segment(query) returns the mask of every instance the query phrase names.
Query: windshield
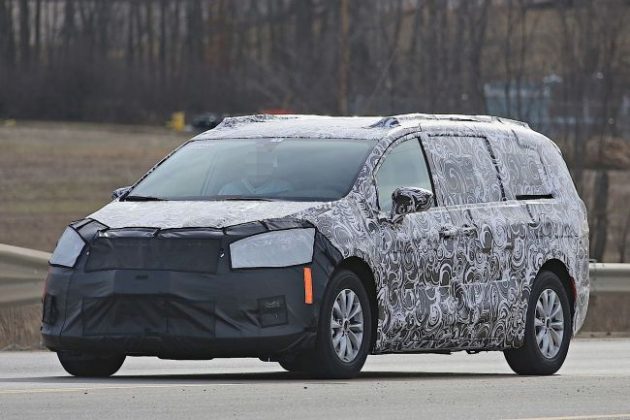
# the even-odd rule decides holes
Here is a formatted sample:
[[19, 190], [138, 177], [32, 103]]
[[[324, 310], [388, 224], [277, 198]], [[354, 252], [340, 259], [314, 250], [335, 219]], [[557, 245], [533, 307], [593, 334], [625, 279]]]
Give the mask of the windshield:
[[260, 139], [240, 139], [193, 141], [183, 146], [142, 180], [125, 198], [129, 200], [222, 200], [229, 199], [319, 201], [329, 201], [341, 198], [349, 192], [368, 154], [377, 141], [368, 140], [264, 138]]

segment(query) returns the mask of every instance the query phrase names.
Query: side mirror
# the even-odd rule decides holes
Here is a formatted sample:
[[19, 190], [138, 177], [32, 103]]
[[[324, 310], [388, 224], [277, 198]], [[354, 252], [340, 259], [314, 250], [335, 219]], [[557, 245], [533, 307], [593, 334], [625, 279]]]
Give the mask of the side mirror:
[[130, 191], [131, 187], [132, 186], [125, 186], [127, 187], [122, 187], [117, 189], [113, 191], [111, 196], [112, 200], [115, 200], [120, 198], [124, 196]]
[[413, 213], [424, 211], [432, 207], [434, 201], [433, 198], [433, 193], [423, 188], [411, 187], [399, 187], [401, 188], [396, 188], [392, 194], [392, 203], [391, 216], [392, 220], [397, 221], [401, 219], [403, 215]]

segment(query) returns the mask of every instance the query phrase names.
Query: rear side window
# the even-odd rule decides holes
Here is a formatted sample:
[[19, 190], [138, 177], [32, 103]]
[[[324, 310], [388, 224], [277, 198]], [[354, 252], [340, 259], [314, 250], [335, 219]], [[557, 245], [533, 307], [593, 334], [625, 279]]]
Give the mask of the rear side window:
[[378, 198], [380, 209], [387, 212], [391, 210], [392, 205], [392, 201], [391, 197], [394, 190], [399, 187], [417, 187], [432, 191], [431, 181], [421, 147], [417, 139], [410, 139], [394, 147], [389, 154], [385, 155], [385, 160], [376, 173], [376, 180], [378, 192]]
[[446, 206], [494, 202], [502, 200], [504, 194], [496, 165], [494, 164], [489, 143], [485, 138], [475, 137], [429, 136], [425, 141], [426, 150], [432, 165], [434, 180], [438, 195]]

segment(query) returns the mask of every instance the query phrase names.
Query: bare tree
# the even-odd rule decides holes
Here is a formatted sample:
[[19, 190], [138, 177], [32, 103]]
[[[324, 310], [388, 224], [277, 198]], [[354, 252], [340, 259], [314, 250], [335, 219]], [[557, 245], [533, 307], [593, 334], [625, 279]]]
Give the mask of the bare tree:
[[538, 8], [529, 0], [192, 0], [0, 0], [0, 117], [161, 123], [172, 111], [246, 113], [279, 107], [298, 112], [339, 113], [447, 112], [452, 113], [487, 113], [486, 87], [501, 85], [506, 117], [527, 118], [539, 97], [522, 95], [552, 73], [559, 80], [548, 97], [550, 125], [544, 131], [564, 146], [579, 191], [588, 192], [593, 256], [602, 260], [610, 246], [609, 233], [619, 226], [618, 210], [609, 196], [613, 181], [605, 152], [611, 139], [621, 137], [630, 124], [618, 118], [624, 98], [630, 97], [630, 27], [627, 23], [630, 6], [626, 0], [578, 0], [553, 2], [551, 8]]

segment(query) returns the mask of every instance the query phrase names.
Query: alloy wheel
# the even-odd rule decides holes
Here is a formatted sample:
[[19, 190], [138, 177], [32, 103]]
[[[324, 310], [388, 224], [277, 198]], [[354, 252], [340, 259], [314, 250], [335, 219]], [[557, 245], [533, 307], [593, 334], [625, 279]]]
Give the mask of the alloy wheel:
[[341, 361], [348, 363], [352, 362], [357, 356], [361, 347], [364, 333], [363, 310], [359, 298], [354, 291], [348, 289], [344, 289], [340, 291], [335, 299], [331, 312], [330, 331], [334, 350]]
[[540, 295], [536, 305], [534, 325], [537, 344], [542, 354], [546, 358], [551, 359], [557, 355], [561, 347], [564, 335], [564, 317], [562, 305], [560, 299], [555, 291], [550, 289], [544, 289]]

